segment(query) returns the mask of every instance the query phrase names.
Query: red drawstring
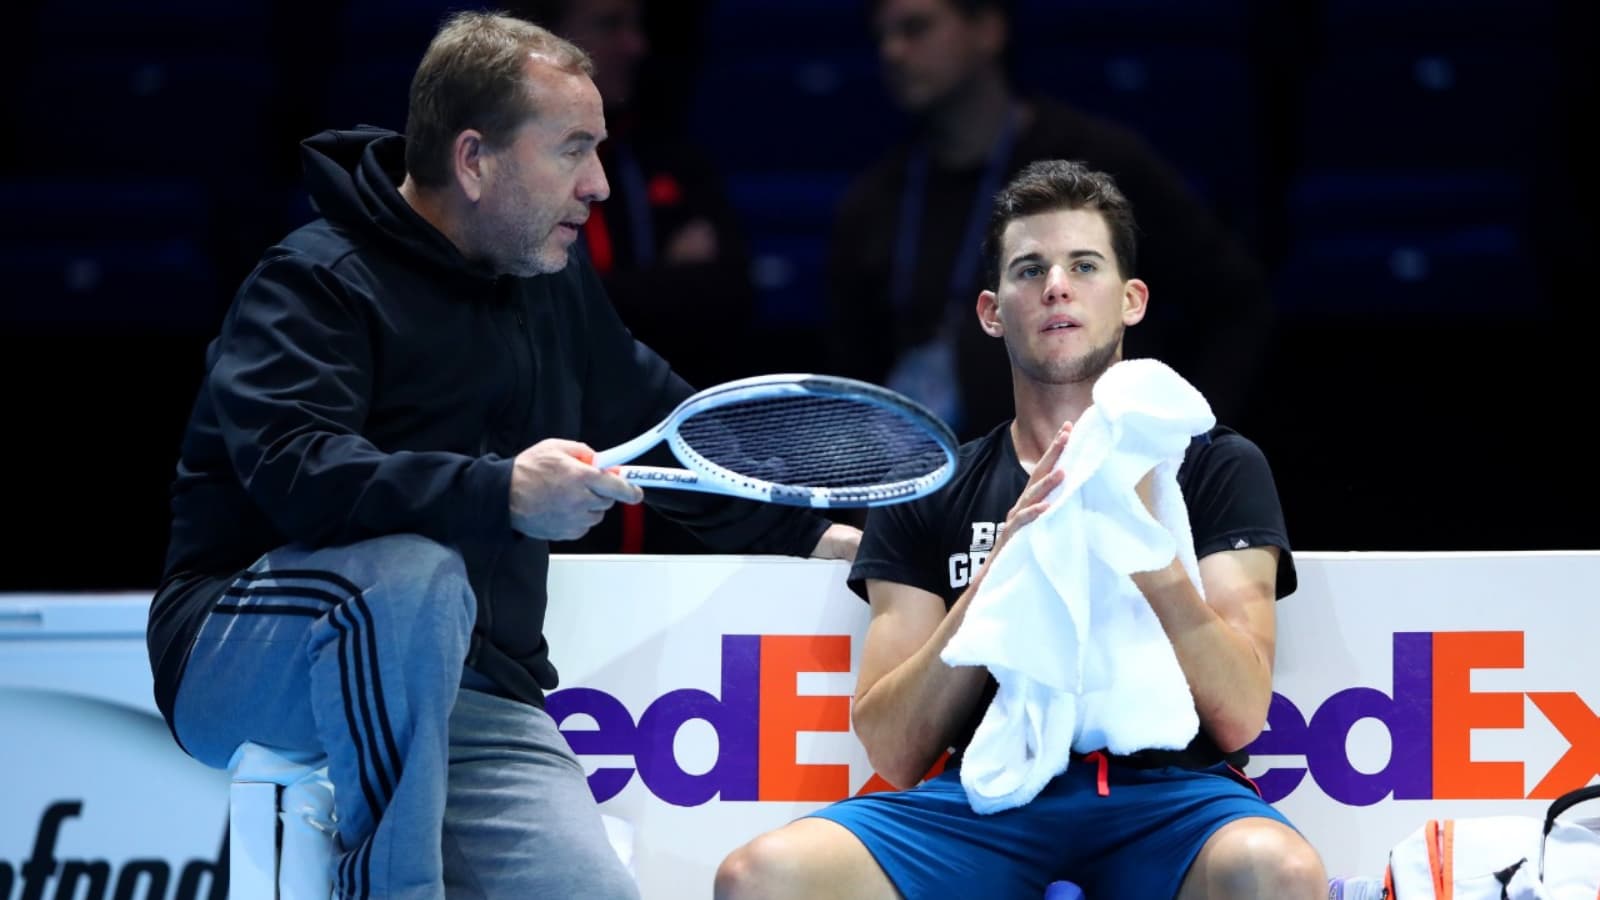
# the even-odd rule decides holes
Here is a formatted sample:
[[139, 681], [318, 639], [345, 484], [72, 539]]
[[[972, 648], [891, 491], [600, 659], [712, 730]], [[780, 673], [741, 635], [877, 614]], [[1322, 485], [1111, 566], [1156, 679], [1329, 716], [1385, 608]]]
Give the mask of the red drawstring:
[[1242, 771], [1230, 763], [1228, 767], [1236, 776], [1253, 790], [1261, 797], [1261, 792], [1259, 786]]
[[1109, 796], [1109, 785], [1108, 772], [1109, 762], [1107, 757], [1103, 751], [1097, 750], [1084, 755], [1084, 761], [1094, 760], [1097, 765], [1097, 794], [1102, 797]]

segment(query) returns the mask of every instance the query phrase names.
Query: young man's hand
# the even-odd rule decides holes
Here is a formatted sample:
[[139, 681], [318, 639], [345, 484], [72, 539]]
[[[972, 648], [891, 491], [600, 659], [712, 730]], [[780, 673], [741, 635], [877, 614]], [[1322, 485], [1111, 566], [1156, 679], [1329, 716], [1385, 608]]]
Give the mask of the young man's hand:
[[861, 530], [853, 526], [839, 523], [834, 523], [825, 531], [811, 552], [811, 558], [824, 559], [838, 559], [853, 561], [856, 555], [862, 535]]

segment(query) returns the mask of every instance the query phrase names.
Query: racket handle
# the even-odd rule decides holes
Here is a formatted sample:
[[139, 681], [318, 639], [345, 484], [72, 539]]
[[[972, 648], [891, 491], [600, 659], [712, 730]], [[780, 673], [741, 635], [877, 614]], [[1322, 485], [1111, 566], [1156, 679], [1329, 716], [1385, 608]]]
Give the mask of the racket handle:
[[653, 429], [627, 442], [596, 454], [590, 462], [598, 468], [607, 469], [635, 458], [661, 441], [662, 437], [660, 430]]

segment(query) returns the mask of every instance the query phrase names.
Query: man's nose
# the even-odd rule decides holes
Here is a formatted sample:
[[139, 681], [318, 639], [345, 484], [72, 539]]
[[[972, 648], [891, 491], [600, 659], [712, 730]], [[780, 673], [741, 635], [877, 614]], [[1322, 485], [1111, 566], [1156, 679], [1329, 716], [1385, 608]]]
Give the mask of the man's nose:
[[597, 203], [606, 200], [610, 194], [609, 184], [602, 165], [599, 161], [598, 157], [594, 157], [579, 180], [577, 186], [578, 197], [586, 203]]
[[1069, 284], [1065, 267], [1056, 265], [1049, 268], [1046, 277], [1044, 299], [1048, 302], [1063, 302], [1070, 298]]

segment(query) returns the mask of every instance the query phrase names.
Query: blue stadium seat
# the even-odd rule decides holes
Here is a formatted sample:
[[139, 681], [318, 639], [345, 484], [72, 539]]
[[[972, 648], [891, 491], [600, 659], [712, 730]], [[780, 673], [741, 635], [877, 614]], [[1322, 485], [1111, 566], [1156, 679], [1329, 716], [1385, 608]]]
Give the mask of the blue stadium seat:
[[728, 196], [740, 220], [749, 230], [759, 232], [790, 232], [822, 234], [832, 231], [837, 206], [855, 173], [846, 171], [772, 171], [730, 173], [725, 179]]
[[155, 52], [135, 55], [104, 54], [56, 55], [38, 62], [26, 76], [26, 82], [48, 88], [26, 92], [18, 101], [19, 126], [23, 132], [49, 136], [49, 152], [33, 156], [48, 173], [98, 172], [185, 177], [201, 174], [236, 186], [261, 176], [276, 138], [272, 123], [276, 71], [269, 62], [251, 57], [180, 56]]
[[1448, 230], [1372, 230], [1319, 237], [1296, 242], [1279, 272], [1276, 287], [1279, 309], [1293, 319], [1358, 318], [1369, 320], [1375, 329], [1409, 320], [1434, 322], [1442, 326], [1466, 321], [1507, 322], [1541, 313], [1544, 307], [1538, 288], [1538, 272], [1524, 239], [1509, 226], [1488, 226]]
[[1060, 41], [1074, 34], [1085, 34], [1093, 41], [1126, 39], [1135, 42], [1161, 42], [1175, 40], [1197, 46], [1220, 48], [1242, 47], [1248, 39], [1251, 13], [1249, 0], [1084, 0], [1014, 0], [1012, 32], [1023, 46], [1036, 36], [1050, 41]]
[[1427, 317], [1443, 323], [1480, 318], [1507, 320], [1542, 312], [1537, 267], [1533, 257], [1527, 185], [1515, 169], [1462, 172], [1420, 170], [1372, 172], [1332, 171], [1300, 175], [1290, 190], [1287, 205], [1289, 252], [1278, 281], [1280, 308], [1294, 316], [1341, 316]]
[[203, 185], [184, 181], [29, 178], [25, 180], [0, 181], [0, 238], [8, 241], [93, 241], [136, 236], [149, 240], [200, 240], [213, 228], [210, 200]]
[[122, 0], [76, 0], [70, 3], [42, 3], [34, 31], [41, 45], [78, 53], [93, 50], [120, 53], [132, 48], [155, 57], [170, 52], [193, 54], [197, 48], [225, 57], [251, 56], [264, 57], [271, 54], [277, 4], [270, 0], [160, 0], [133, 4]]
[[787, 52], [797, 48], [808, 48], [823, 56], [836, 52], [857, 53], [873, 47], [867, 3], [862, 0], [712, 0], [705, 13], [703, 35], [708, 53], [715, 57], [734, 55], [763, 55], [770, 52]]
[[228, 299], [219, 291], [213, 266], [201, 247], [187, 240], [149, 240], [131, 237], [116, 241], [8, 241], [0, 246], [0, 270], [7, 282], [6, 327], [23, 333], [61, 331], [88, 334], [149, 333], [201, 333], [215, 328]]
[[211, 194], [203, 184], [187, 181], [31, 178], [0, 183], [0, 276], [7, 286], [3, 315], [4, 328], [23, 333], [80, 331], [85, 334], [154, 333], [196, 333], [214, 326], [225, 301], [207, 245], [216, 224]]
[[1333, 56], [1313, 72], [1301, 107], [1301, 157], [1309, 168], [1395, 167], [1468, 168], [1524, 164], [1549, 137], [1549, 107], [1558, 82], [1556, 63], [1541, 53], [1508, 47], [1440, 47], [1374, 50], [1357, 48]]
[[1547, 43], [1556, 30], [1561, 0], [1323, 0], [1320, 26], [1330, 46], [1373, 46], [1382, 44], [1448, 41], [1470, 44], [1503, 46], [1509, 42]]
[[813, 328], [824, 322], [826, 306], [826, 264], [828, 241], [825, 234], [773, 233], [749, 235], [752, 264], [751, 276], [759, 295], [757, 327], [781, 331]]
[[729, 199], [746, 231], [752, 256], [752, 280], [758, 292], [758, 326], [780, 329], [810, 328], [822, 324], [826, 299], [826, 258], [838, 204], [854, 173], [846, 171], [772, 171], [730, 174], [725, 180]]
[[[484, 10], [492, 7], [466, 0], [346, 0], [339, 14], [337, 30], [338, 57], [347, 64], [358, 64], [369, 59], [402, 59], [412, 71], [420, 61], [437, 29], [451, 13], [462, 10]], [[409, 85], [409, 72], [401, 85]]]
[[1057, 45], [1020, 55], [1014, 67], [1019, 85], [1035, 89], [1083, 111], [1112, 120], [1143, 136], [1207, 201], [1218, 202], [1224, 197], [1251, 207], [1256, 192], [1258, 120], [1255, 86], [1248, 62], [1241, 53], [1198, 46], [1136, 44], [1114, 49], [1079, 41]]
[[374, 58], [341, 62], [331, 70], [327, 90], [318, 123], [319, 128], [349, 129], [359, 125], [372, 125], [399, 131], [405, 129], [410, 83], [418, 62], [414, 59], [388, 58]]
[[1316, 239], [1374, 228], [1393, 229], [1450, 229], [1502, 226], [1519, 230], [1526, 227], [1529, 210], [1527, 177], [1522, 172], [1512, 169], [1475, 171], [1396, 170], [1373, 172], [1331, 171], [1308, 173], [1299, 176], [1289, 190], [1286, 207], [1290, 233], [1294, 239]]
[[884, 151], [904, 126], [881, 85], [876, 60], [869, 54], [846, 55], [820, 49], [813, 53], [801, 51], [757, 57], [716, 57], [705, 62], [697, 77], [697, 87], [689, 109], [688, 133], [701, 136], [724, 170], [796, 169], [853, 170], [864, 167]]

